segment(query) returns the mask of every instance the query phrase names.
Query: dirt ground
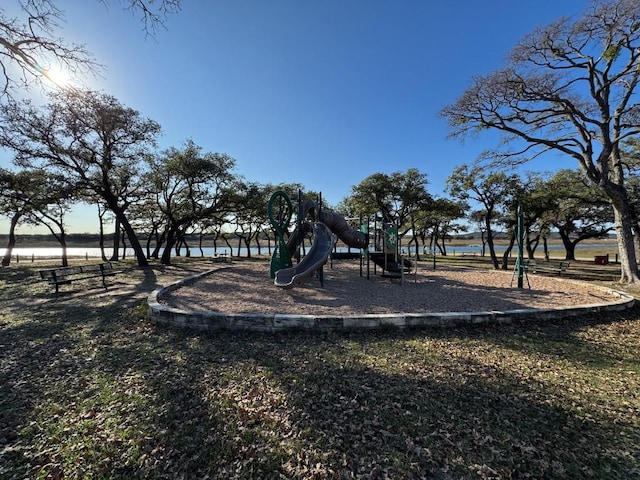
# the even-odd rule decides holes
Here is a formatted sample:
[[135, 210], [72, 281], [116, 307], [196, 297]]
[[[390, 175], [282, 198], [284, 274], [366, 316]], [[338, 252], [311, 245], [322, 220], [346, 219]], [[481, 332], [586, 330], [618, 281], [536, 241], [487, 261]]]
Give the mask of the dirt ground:
[[269, 277], [267, 262], [237, 261], [228, 266], [221, 266], [214, 272], [189, 285], [174, 290], [161, 300], [169, 306], [192, 311], [217, 311], [233, 313], [288, 313], [322, 315], [344, 315], [388, 313], [452, 312], [457, 311], [500, 311], [527, 308], [561, 307], [609, 302], [616, 298], [596, 287], [580, 282], [566, 281], [560, 278], [530, 274], [522, 289], [517, 289], [517, 281], [512, 272], [480, 269], [445, 267], [419, 269], [415, 275], [406, 275], [402, 286], [399, 279], [384, 278], [371, 272], [369, 280], [360, 276], [359, 262], [341, 261], [324, 267], [324, 287], [317, 277], [312, 277], [290, 289], [277, 288]]

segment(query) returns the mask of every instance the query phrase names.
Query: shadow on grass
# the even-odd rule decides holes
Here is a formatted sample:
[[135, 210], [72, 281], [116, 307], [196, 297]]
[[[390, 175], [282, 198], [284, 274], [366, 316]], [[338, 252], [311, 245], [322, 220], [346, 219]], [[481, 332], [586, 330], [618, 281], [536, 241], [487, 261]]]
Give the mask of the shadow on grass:
[[[136, 302], [138, 297], [157, 281], [152, 269], [145, 270], [142, 281], [127, 294], [115, 297], [113, 302], [95, 303], [95, 296], [105, 291], [88, 284], [56, 296], [47, 284], [39, 279], [33, 266], [14, 265], [0, 270], [0, 305], [4, 314], [0, 318], [0, 457], [0, 465], [6, 461], [23, 465], [22, 474], [30, 473], [27, 466], [34, 462], [44, 464], [51, 463], [39, 452], [50, 449], [36, 440], [27, 446], [22, 439], [26, 430], [28, 437], [35, 431], [45, 432], [52, 417], [59, 418], [59, 410], [67, 405], [66, 397], [75, 398], [87, 382], [82, 372], [95, 366], [82, 354], [93, 341], [93, 326], [104, 330], [109, 323], [120, 334], [119, 316], [126, 315], [124, 307]], [[5, 478], [6, 472], [0, 467], [0, 477]]]
[[[457, 478], [475, 475], [502, 479], [526, 474], [536, 478], [624, 478], [637, 472], [637, 424], [617, 412], [588, 405], [587, 399], [567, 393], [573, 384], [520, 376], [507, 359], [489, 353], [473, 354], [478, 345], [504, 344], [513, 349], [512, 336], [526, 342], [527, 360], [517, 367], [535, 371], [541, 349], [536, 349], [542, 324], [492, 328], [326, 335], [311, 337], [303, 332], [274, 335], [224, 333], [209, 335], [160, 330], [155, 337], [101, 349], [100, 362], [114, 378], [126, 378], [132, 371], [141, 374], [150, 398], [143, 409], [153, 412], [143, 450], [167, 471], [217, 477], [287, 476], [305, 478], [314, 473], [320, 478], [344, 478], [355, 474], [380, 479], [386, 475], [407, 478]], [[577, 360], [592, 354], [590, 346], [577, 343], [571, 331], [599, 326], [593, 321], [546, 325], [559, 330], [547, 337]], [[614, 363], [619, 359], [602, 352], [599, 362]], [[553, 360], [541, 369], [554, 369]], [[143, 475], [152, 473], [141, 466]]]
[[[639, 370], [640, 360], [640, 345], [638, 337], [638, 327], [640, 320], [640, 304], [636, 303], [632, 308], [617, 312], [613, 311], [599, 314], [586, 314], [580, 317], [521, 324], [517, 323], [492, 332], [484, 337], [487, 342], [527, 355], [544, 355], [554, 359], [569, 362], [578, 367], [598, 369], [615, 367], [619, 369]], [[590, 331], [597, 331], [597, 335], [591, 335]]]
[[[292, 332], [276, 334], [232, 333], [205, 334], [154, 327], [147, 321], [139, 299], [158, 285], [153, 268], [125, 295], [93, 303], [91, 292], [78, 295], [73, 303], [67, 298], [13, 312], [0, 328], [3, 361], [0, 370], [0, 477], [13, 478], [62, 475], [70, 477], [227, 478], [492, 478], [631, 478], [639, 475], [638, 378], [624, 372], [638, 371], [639, 309], [561, 321], [451, 329], [323, 334]], [[623, 382], [629, 390], [625, 404], [614, 401]], [[599, 377], [608, 379], [612, 387], [589, 382]], [[2, 290], [3, 304], [11, 301], [11, 294]]]

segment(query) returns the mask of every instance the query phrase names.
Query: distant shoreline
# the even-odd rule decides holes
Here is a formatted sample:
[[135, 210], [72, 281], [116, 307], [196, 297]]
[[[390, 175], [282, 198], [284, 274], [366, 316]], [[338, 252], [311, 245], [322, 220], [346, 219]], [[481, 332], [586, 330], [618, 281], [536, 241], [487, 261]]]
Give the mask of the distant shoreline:
[[[50, 234], [22, 234], [18, 233], [16, 236], [16, 248], [35, 248], [39, 247], [48, 248], [60, 247], [59, 242]], [[99, 242], [100, 236], [97, 234], [69, 234], [67, 237], [67, 246], [81, 248], [100, 248]], [[447, 241], [447, 248], [454, 248], [457, 246], [467, 246], [474, 245], [481, 249], [481, 243], [479, 235], [464, 235], [464, 238], [457, 238]], [[591, 239], [582, 241], [579, 245], [598, 244], [608, 244], [617, 245], [617, 240], [614, 238], [603, 238], [601, 239]], [[113, 235], [109, 234], [104, 236], [104, 246], [109, 249], [113, 243]], [[186, 238], [191, 248], [197, 247], [199, 240], [196, 236]], [[4, 248], [8, 243], [8, 234], [0, 234], [0, 247]], [[548, 245], [562, 245], [560, 238], [555, 236], [548, 240]], [[494, 240], [494, 244], [502, 246], [508, 244], [508, 240], [502, 238]], [[205, 236], [205, 242], [208, 247], [212, 241], [210, 237]], [[230, 239], [230, 243], [235, 246], [237, 238]], [[224, 240], [219, 240], [219, 246], [224, 246]], [[405, 238], [402, 243], [405, 245], [409, 242]], [[542, 248], [542, 243], [541, 241], [538, 248]], [[152, 242], [152, 248], [156, 245]], [[126, 242], [128, 247], [130, 242]]]
[[[48, 248], [60, 247], [60, 243], [51, 234], [24, 234], [16, 233], [16, 247], [21, 248], [35, 248], [39, 247]], [[99, 234], [69, 234], [66, 239], [68, 247], [76, 247], [99, 248]], [[9, 234], [0, 234], [0, 247], [4, 247], [8, 244]], [[111, 246], [113, 242], [113, 235], [105, 235], [105, 246]]]

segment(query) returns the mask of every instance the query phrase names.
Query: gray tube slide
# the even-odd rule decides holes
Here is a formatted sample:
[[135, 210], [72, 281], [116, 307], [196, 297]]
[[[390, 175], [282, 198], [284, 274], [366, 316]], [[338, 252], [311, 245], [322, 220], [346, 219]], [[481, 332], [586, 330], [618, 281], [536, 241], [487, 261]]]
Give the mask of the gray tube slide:
[[318, 220], [326, 224], [338, 238], [344, 242], [348, 246], [354, 248], [368, 248], [368, 235], [350, 227], [344, 217], [334, 212], [325, 210], [321, 210]]
[[323, 223], [318, 222], [313, 225], [313, 242], [309, 251], [299, 264], [289, 268], [278, 270], [275, 275], [274, 284], [279, 287], [284, 288], [292, 288], [294, 284], [312, 275], [318, 269], [325, 264], [330, 254], [333, 247], [334, 239], [330, 229]]
[[[334, 212], [326, 210], [321, 210], [318, 220], [328, 226], [337, 237], [348, 246], [354, 248], [360, 248], [364, 249], [368, 247], [368, 235], [355, 229], [351, 228], [343, 216]], [[290, 237], [287, 245], [290, 253], [293, 257], [298, 246], [298, 233], [296, 229]], [[303, 219], [311, 211], [316, 211], [316, 203], [310, 200], [306, 200], [303, 205]], [[308, 222], [303, 222], [303, 231], [308, 232], [310, 228]]]

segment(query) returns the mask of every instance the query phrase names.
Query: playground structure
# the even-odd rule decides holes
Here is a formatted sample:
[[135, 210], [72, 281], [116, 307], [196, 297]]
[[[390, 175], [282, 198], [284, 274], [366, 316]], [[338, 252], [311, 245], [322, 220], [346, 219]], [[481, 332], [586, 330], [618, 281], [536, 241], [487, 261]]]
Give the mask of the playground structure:
[[[396, 225], [381, 223], [378, 229], [377, 215], [373, 217], [373, 229], [374, 235], [373, 252], [370, 248], [369, 230], [371, 225], [371, 219], [367, 218], [365, 224], [360, 220], [360, 230], [352, 228], [344, 217], [336, 213], [323, 209], [321, 196], [315, 201], [302, 199], [302, 191], [298, 192], [296, 225], [293, 233], [286, 238], [293, 211], [293, 203], [284, 191], [275, 191], [268, 202], [268, 215], [276, 233], [276, 246], [273, 253], [270, 266], [270, 277], [274, 279], [274, 285], [283, 288], [291, 288], [297, 283], [317, 273], [323, 287], [323, 267], [330, 257], [338, 237], [347, 247], [360, 249], [361, 275], [364, 258], [367, 260], [367, 280], [370, 273], [370, 262], [374, 262], [374, 275], [378, 266], [382, 269], [382, 276], [403, 279], [405, 273], [415, 272], [415, 264], [409, 260], [402, 258]], [[301, 260], [300, 249], [305, 238], [310, 232], [313, 239], [310, 249]], [[300, 259], [299, 263], [293, 266], [293, 258]], [[312, 218], [311, 222], [307, 220], [308, 215]]]
[[373, 226], [374, 237], [372, 245], [374, 249], [367, 252], [367, 256], [370, 261], [374, 263], [374, 274], [377, 273], [375, 267], [380, 267], [382, 270], [382, 276], [390, 278], [403, 278], [404, 274], [415, 273], [416, 264], [409, 259], [403, 257], [402, 252], [400, 239], [397, 226], [391, 222], [386, 222], [379, 215], [375, 215], [371, 218], [367, 218], [367, 227]]
[[[390, 292], [389, 282], [372, 282], [365, 288], [351, 276], [336, 272], [326, 273], [331, 282], [322, 292], [306, 290], [303, 295], [279, 295], [279, 302], [264, 302], [272, 287], [264, 277], [264, 267], [253, 262], [230, 269], [214, 269], [186, 278], [155, 291], [149, 298], [148, 302], [152, 317], [157, 323], [207, 330], [241, 330], [276, 331], [291, 328], [321, 331], [394, 327], [458, 326], [463, 324], [508, 323], [518, 320], [545, 320], [575, 316], [582, 312], [617, 311], [632, 307], [636, 301], [632, 295], [587, 283], [557, 282], [553, 277], [543, 276], [536, 279], [536, 295], [523, 295], [512, 292], [507, 271], [461, 268], [435, 270], [401, 291]], [[350, 245], [360, 249], [360, 262], [381, 249], [383, 274], [393, 267], [386, 254], [392, 255], [395, 231], [382, 221], [378, 229], [378, 218], [360, 220], [360, 230], [352, 228], [344, 218], [331, 212], [322, 211], [320, 202], [302, 201], [299, 194], [299, 214], [293, 235], [286, 235], [293, 208], [291, 201], [283, 192], [276, 192], [270, 202], [269, 215], [280, 233], [280, 253], [272, 259], [274, 283], [280, 288], [291, 288], [302, 279], [321, 272], [334, 247], [335, 238], [339, 235]], [[302, 260], [296, 251], [301, 245], [300, 239], [312, 233], [314, 242]], [[169, 300], [181, 286], [190, 286], [183, 300], [173, 303]], [[396, 262], [402, 275], [406, 266], [405, 258], [399, 253]], [[295, 257], [300, 261], [297, 265], [281, 266]], [[203, 279], [202, 287], [194, 290], [196, 279]], [[520, 264], [516, 274], [521, 273], [523, 283], [526, 275]], [[355, 272], [355, 265], [348, 265], [345, 270]], [[373, 241], [370, 246], [370, 227], [373, 227]], [[403, 252], [398, 240], [395, 252]], [[214, 311], [207, 307], [215, 303]], [[313, 221], [305, 219], [309, 213]], [[385, 248], [382, 241], [390, 241]]]
[[[349, 246], [355, 248], [367, 249], [368, 237], [365, 233], [352, 229], [344, 218], [339, 214], [322, 209], [322, 201], [302, 200], [302, 192], [298, 192], [296, 227], [285, 243], [285, 238], [293, 212], [293, 205], [287, 194], [282, 191], [275, 191], [268, 204], [268, 212], [270, 220], [276, 233], [276, 247], [272, 256], [270, 271], [270, 275], [276, 286], [284, 288], [291, 288], [297, 283], [318, 272], [321, 284], [323, 283], [322, 269], [329, 257], [333, 248], [336, 236]], [[299, 250], [307, 233], [312, 233], [313, 241], [310, 249], [300, 262], [294, 266], [292, 261], [294, 257], [300, 258]], [[305, 220], [309, 215], [313, 218], [312, 222]]]

